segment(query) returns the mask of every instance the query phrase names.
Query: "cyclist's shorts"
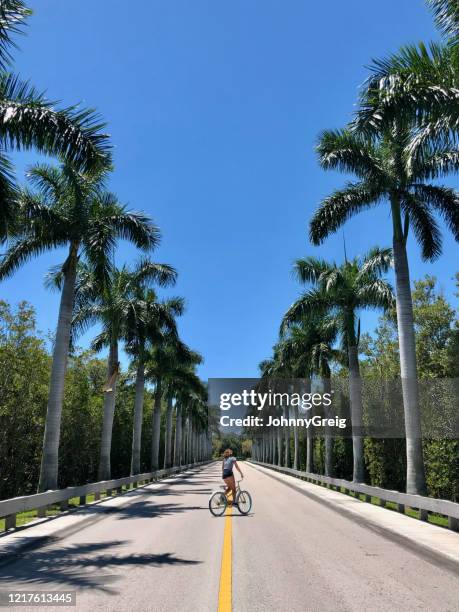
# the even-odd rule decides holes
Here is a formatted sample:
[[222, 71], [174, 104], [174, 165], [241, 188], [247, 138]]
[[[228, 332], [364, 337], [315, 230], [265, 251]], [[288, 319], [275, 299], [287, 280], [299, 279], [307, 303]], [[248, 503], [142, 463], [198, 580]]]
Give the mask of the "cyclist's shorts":
[[223, 470], [223, 474], [222, 478], [224, 479], [233, 476], [233, 471], [231, 470]]

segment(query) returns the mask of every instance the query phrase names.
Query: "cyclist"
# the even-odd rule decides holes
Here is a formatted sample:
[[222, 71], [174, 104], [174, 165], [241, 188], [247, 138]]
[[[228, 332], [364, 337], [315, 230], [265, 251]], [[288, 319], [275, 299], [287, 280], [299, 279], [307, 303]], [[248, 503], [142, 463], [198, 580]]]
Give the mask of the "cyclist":
[[[231, 490], [232, 494], [232, 501], [234, 504], [236, 497], [236, 488], [235, 479], [233, 473], [233, 468], [235, 467], [241, 475], [241, 479], [243, 479], [243, 475], [240, 469], [236, 459], [233, 455], [232, 450], [228, 448], [224, 451], [223, 455], [222, 468], [222, 477], [226, 485], [225, 495], [227, 495]], [[229, 505], [233, 505], [230, 502]]]

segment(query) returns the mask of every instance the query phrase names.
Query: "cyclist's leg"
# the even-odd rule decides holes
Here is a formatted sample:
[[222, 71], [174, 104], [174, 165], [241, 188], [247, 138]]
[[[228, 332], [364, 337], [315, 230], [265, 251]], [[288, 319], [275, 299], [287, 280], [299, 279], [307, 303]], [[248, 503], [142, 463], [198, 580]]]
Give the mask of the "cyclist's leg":
[[228, 477], [223, 479], [226, 486], [224, 493], [227, 497], [228, 495], [228, 494], [231, 490], [231, 486], [228, 481], [230, 477]]
[[227, 480], [228, 481], [227, 483], [231, 490], [232, 494], [232, 503], [235, 503], [236, 499], [236, 487], [235, 480], [234, 476], [230, 476]]

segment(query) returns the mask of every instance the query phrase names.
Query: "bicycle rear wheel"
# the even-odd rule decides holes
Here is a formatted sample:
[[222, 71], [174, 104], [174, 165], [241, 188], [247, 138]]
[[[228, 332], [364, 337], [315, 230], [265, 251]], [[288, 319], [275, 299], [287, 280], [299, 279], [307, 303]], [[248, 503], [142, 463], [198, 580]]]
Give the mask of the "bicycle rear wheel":
[[249, 513], [252, 507], [252, 499], [250, 494], [246, 491], [240, 491], [236, 497], [236, 505], [240, 513], [245, 515]]
[[227, 500], [226, 496], [223, 492], [217, 491], [210, 496], [209, 503], [209, 509], [212, 514], [217, 517], [224, 514], [227, 507]]

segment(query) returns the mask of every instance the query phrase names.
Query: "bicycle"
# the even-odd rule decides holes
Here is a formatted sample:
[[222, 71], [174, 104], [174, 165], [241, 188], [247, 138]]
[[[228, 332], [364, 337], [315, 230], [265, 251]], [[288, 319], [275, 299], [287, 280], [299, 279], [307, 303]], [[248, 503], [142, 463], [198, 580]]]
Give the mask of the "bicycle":
[[[228, 506], [228, 499], [224, 491], [214, 491], [209, 498], [209, 509], [212, 514], [217, 517], [222, 516], [225, 512]], [[240, 479], [236, 483], [236, 498], [233, 504], [238, 509], [241, 514], [246, 515], [249, 513], [252, 507], [252, 499], [250, 493], [247, 491], [240, 489]], [[221, 489], [226, 489], [226, 487], [222, 485]]]

